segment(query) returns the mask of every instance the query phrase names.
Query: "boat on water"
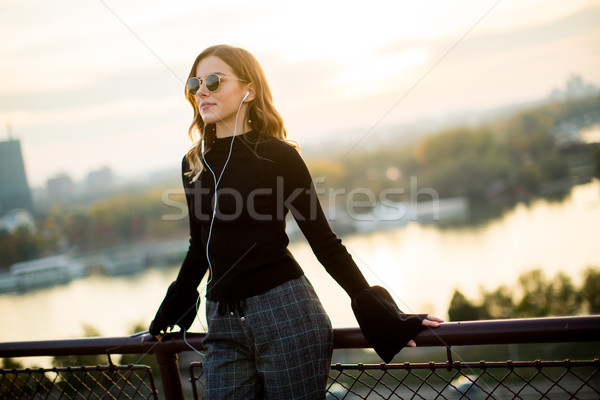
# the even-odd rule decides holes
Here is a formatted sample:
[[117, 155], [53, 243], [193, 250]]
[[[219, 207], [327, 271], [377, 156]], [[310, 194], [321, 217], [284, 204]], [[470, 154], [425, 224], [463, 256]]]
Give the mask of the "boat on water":
[[464, 197], [448, 198], [436, 199], [429, 201], [415, 202], [379, 203], [369, 212], [360, 214], [355, 212], [352, 218], [354, 221], [354, 226], [358, 232], [369, 232], [377, 230], [407, 226], [411, 222], [428, 223], [435, 222], [435, 223], [461, 220], [467, 216], [470, 207], [468, 199]]
[[85, 276], [85, 265], [66, 254], [60, 254], [17, 263], [13, 264], [10, 268], [11, 283], [16, 291], [25, 291], [36, 288], [66, 283], [70, 281]]

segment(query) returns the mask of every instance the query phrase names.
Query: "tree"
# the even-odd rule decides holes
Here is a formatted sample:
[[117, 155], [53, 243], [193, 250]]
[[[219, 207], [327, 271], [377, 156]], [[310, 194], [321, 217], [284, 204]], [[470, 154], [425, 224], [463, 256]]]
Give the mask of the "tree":
[[491, 292], [483, 291], [483, 301], [482, 308], [483, 310], [482, 315], [488, 319], [500, 319], [513, 317], [515, 305], [513, 300], [514, 298], [514, 293], [506, 286], [502, 285], [497, 289]]
[[600, 313], [600, 269], [589, 267], [584, 273], [584, 279], [581, 287], [576, 287], [569, 276], [561, 272], [550, 280], [545, 277], [542, 271], [538, 269], [524, 273], [518, 277], [518, 287], [514, 291], [503, 285], [492, 291], [481, 290], [482, 304], [478, 306], [469, 300], [459, 291], [455, 290], [448, 312], [450, 320], [456, 321], [483, 318], [495, 319], [502, 318], [520, 318], [575, 315], [584, 312], [591, 313]]
[[7, 268], [17, 262], [29, 260], [40, 255], [42, 248], [42, 240], [39, 234], [25, 226], [19, 226], [14, 232], [10, 233], [0, 230], [0, 268]]
[[589, 267], [584, 273], [584, 281], [581, 290], [581, 294], [584, 302], [587, 306], [587, 311], [591, 314], [595, 314], [600, 313], [600, 270]]
[[469, 301], [459, 290], [455, 290], [452, 298], [448, 312], [449, 317], [450, 321], [461, 321], [476, 320], [480, 318], [480, 307], [476, 306]]
[[582, 293], [577, 291], [577, 290], [568, 276], [561, 272], [556, 275], [554, 279], [550, 284], [551, 297], [550, 298], [550, 315], [559, 316], [573, 315], [578, 313], [582, 307]]
[[550, 286], [547, 281], [543, 273], [539, 268], [521, 275], [518, 280], [521, 293], [521, 300], [515, 305], [514, 315], [517, 317], [542, 317], [550, 315], [551, 307], [551, 299], [552, 295]]
[[524, 274], [519, 277], [519, 283], [521, 287], [522, 295], [520, 302], [515, 306], [515, 316], [522, 317], [536, 317], [573, 315], [581, 310], [582, 302], [582, 298], [573, 284], [570, 278], [563, 273], [559, 273], [550, 281], [546, 279], [542, 271], [538, 269]]

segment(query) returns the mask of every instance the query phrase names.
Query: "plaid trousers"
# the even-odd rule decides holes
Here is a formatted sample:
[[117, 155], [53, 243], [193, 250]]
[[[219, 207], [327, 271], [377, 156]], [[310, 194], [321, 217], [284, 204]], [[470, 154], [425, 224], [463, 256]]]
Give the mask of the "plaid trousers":
[[205, 378], [205, 399], [245, 399], [287, 400], [300, 399], [325, 399], [327, 382], [333, 351], [333, 332], [330, 320], [309, 281], [303, 276], [282, 284], [262, 294], [246, 299], [243, 315], [237, 310], [229, 310], [223, 315], [218, 312], [218, 302], [207, 301], [208, 332], [203, 342], [207, 352], [203, 362]]

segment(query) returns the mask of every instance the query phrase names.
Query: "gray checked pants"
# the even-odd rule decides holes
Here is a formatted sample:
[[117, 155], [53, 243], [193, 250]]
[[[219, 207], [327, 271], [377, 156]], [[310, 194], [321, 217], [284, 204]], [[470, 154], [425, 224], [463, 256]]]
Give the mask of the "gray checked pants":
[[268, 400], [325, 399], [327, 382], [333, 351], [333, 332], [330, 320], [323, 308], [310, 282], [303, 276], [278, 286], [262, 294], [246, 299], [245, 310], [241, 316], [238, 311], [227, 310], [224, 316], [219, 314], [217, 302], [207, 301], [208, 332], [203, 344], [208, 350], [203, 362], [205, 378], [205, 398], [211, 400], [220, 399], [237, 400], [264, 399]]

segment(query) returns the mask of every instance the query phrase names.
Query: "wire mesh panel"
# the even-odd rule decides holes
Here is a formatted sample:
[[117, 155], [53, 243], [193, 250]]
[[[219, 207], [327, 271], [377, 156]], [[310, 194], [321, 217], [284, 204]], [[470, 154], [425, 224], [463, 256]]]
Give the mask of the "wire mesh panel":
[[546, 361], [524, 362], [434, 363], [378, 365], [347, 365], [337, 364], [332, 366], [328, 390], [328, 399], [524, 399], [600, 399], [600, 364], [597, 359], [592, 361]]
[[118, 366], [110, 366], [54, 368], [48, 369], [0, 369], [0, 399], [125, 399], [157, 399], [157, 393], [150, 367], [138, 365]]
[[[598, 359], [590, 361], [550, 361], [516, 362], [441, 363], [369, 364], [338, 364], [332, 365], [328, 387], [327, 399], [349, 400], [360, 399], [496, 399], [500, 400], [509, 399], [592, 399], [596, 400], [600, 398], [600, 363]], [[195, 399], [203, 399], [202, 363], [191, 363], [190, 368], [190, 379]]]

